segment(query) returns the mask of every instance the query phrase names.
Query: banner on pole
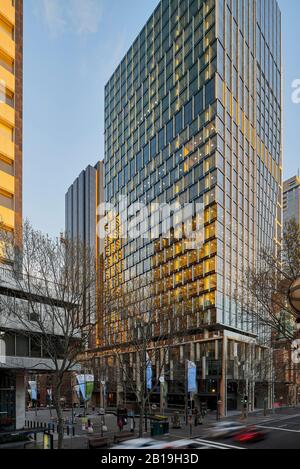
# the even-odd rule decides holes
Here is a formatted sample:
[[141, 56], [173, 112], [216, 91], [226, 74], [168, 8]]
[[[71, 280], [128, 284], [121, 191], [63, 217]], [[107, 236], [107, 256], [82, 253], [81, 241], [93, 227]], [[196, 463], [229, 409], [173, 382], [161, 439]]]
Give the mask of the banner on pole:
[[30, 389], [28, 391], [31, 398], [31, 400], [37, 400], [37, 382], [35, 381], [30, 381], [28, 382]]
[[146, 378], [147, 390], [151, 391], [152, 389], [152, 374], [153, 376], [152, 369], [152, 364], [151, 359], [147, 352], [146, 361]]
[[187, 375], [188, 382], [188, 392], [192, 392], [191, 393], [197, 392], [197, 368], [195, 363], [191, 361], [188, 361], [187, 365], [188, 367], [188, 377]]
[[83, 374], [81, 375], [77, 375], [76, 377], [78, 385], [74, 387], [78, 395], [80, 393], [84, 401], [89, 401], [91, 398], [94, 388], [94, 375]]

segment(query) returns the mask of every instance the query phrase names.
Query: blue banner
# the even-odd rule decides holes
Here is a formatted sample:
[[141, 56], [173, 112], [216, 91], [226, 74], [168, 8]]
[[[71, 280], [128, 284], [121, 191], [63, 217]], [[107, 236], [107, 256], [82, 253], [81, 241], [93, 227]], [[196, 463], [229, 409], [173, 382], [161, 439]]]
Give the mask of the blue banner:
[[85, 375], [77, 375], [76, 377], [79, 387], [80, 392], [84, 401], [86, 400], [85, 385]]
[[153, 376], [152, 369], [152, 363], [150, 358], [148, 354], [147, 353], [146, 360], [146, 378], [147, 390], [151, 391], [153, 386], [152, 385], [152, 374]]
[[31, 400], [32, 400], [36, 401], [37, 399], [37, 382], [35, 381], [29, 381], [30, 391]]
[[195, 393], [193, 392], [197, 392], [197, 370], [196, 365], [194, 362], [188, 361], [187, 366], [188, 364], [188, 371], [187, 375], [188, 383], [188, 392]]

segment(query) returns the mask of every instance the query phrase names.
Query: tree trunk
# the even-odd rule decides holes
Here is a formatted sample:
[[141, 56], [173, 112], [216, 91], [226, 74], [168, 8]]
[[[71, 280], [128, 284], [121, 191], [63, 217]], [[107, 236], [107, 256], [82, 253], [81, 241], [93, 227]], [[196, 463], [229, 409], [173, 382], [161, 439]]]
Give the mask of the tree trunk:
[[58, 434], [58, 444], [57, 449], [62, 449], [63, 447], [64, 431], [64, 423], [63, 410], [61, 404], [61, 384], [58, 384], [55, 390], [54, 406], [57, 414]]
[[143, 436], [143, 427], [145, 411], [145, 401], [143, 396], [141, 399], [140, 407], [140, 411], [139, 428], [139, 437], [142, 438]]

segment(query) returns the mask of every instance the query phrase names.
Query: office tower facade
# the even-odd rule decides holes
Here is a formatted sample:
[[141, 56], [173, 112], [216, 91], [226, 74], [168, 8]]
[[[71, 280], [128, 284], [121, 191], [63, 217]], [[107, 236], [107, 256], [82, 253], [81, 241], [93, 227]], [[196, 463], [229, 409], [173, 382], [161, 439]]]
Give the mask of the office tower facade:
[[[101, 218], [98, 212], [98, 206], [104, 202], [103, 162], [99, 161], [95, 166], [88, 166], [78, 177], [69, 188], [65, 197], [65, 236], [73, 241], [82, 243], [88, 248], [95, 250], [95, 255], [98, 268], [98, 279], [97, 291], [99, 295], [102, 290], [103, 278], [103, 260], [104, 240], [101, 240], [97, 235], [98, 224]], [[99, 298], [99, 316], [97, 319], [97, 330], [101, 329], [101, 298]], [[100, 333], [95, 331], [95, 336], [91, 337], [90, 348], [96, 347], [97, 337]], [[86, 310], [86, 321], [95, 320], [89, 317], [88, 297], [87, 299]]]
[[97, 240], [96, 232], [97, 228], [97, 209], [99, 204], [103, 202], [104, 185], [103, 174], [103, 162], [99, 161], [94, 167], [89, 165], [78, 177], [68, 189], [65, 199], [65, 224], [67, 237], [71, 239], [77, 239], [92, 247], [96, 246]]
[[[182, 382], [186, 360], [193, 360], [197, 366], [198, 391], [197, 398], [213, 408], [221, 401], [222, 410], [239, 407], [238, 385], [244, 379], [252, 407], [262, 405], [262, 395], [267, 392], [271, 401], [270, 375], [262, 377], [246, 376], [254, 358], [267, 362], [270, 352], [258, 345], [258, 326], [247, 319], [235, 301], [235, 294], [248, 267], [255, 263], [260, 247], [279, 248], [281, 236], [282, 184], [281, 163], [281, 15], [276, 1], [252, 0], [162, 0], [107, 84], [105, 90], [105, 200], [115, 206], [121, 194], [127, 197], [128, 203], [193, 205], [200, 204], [203, 208], [204, 231], [202, 247], [193, 249], [187, 248], [184, 239], [176, 236], [176, 225], [170, 238], [161, 234], [162, 217], [156, 219], [157, 238], [153, 240], [142, 235], [136, 239], [115, 239], [108, 223], [105, 247], [105, 281], [108, 292], [123, 293], [129, 283], [140, 289], [139, 278], [147, 278], [159, 310], [158, 321], [160, 333], [168, 336], [172, 322], [174, 337], [181, 337], [181, 345], [174, 345], [168, 355], [168, 405], [184, 402]], [[103, 346], [113, 348], [118, 344], [127, 342], [130, 319], [115, 303], [105, 311], [106, 334], [101, 340]], [[146, 296], [150, 289], [142, 288]]]
[[6, 230], [21, 232], [22, 222], [22, 126], [23, 76], [23, 0], [2, 0], [0, 6], [0, 221]]
[[283, 189], [283, 218], [284, 222], [285, 222], [294, 218], [300, 227], [300, 176], [296, 176], [291, 178], [284, 182]]

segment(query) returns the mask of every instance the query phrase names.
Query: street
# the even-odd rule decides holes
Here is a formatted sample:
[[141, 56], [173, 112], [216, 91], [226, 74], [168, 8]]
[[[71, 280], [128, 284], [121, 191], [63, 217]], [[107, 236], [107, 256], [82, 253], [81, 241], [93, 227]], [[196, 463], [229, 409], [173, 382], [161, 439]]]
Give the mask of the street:
[[262, 419], [256, 426], [267, 431], [268, 433], [266, 440], [257, 443], [239, 444], [234, 442], [230, 439], [217, 439], [208, 440], [203, 437], [196, 438], [197, 441], [204, 442], [209, 446], [210, 444], [213, 449], [231, 449], [236, 448], [250, 449], [300, 449], [300, 415], [299, 411], [293, 416], [290, 415], [266, 418], [265, 420]]

